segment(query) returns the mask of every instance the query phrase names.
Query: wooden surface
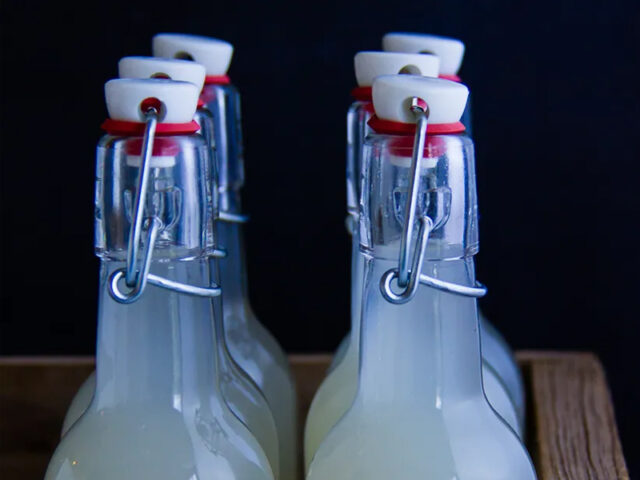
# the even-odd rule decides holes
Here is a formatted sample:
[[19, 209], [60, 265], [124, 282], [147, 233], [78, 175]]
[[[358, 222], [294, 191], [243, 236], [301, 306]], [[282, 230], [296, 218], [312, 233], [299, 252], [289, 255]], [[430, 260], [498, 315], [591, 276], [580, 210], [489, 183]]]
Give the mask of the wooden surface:
[[602, 365], [593, 354], [586, 353], [582, 354], [523, 352], [518, 355], [525, 374], [529, 391], [528, 399], [530, 408], [528, 414], [531, 426], [530, 449], [534, 457], [539, 478], [559, 480], [588, 479], [600, 480], [619, 479], [629, 480], [629, 475], [625, 464], [614, 415], [613, 406]]
[[[594, 355], [587, 353], [520, 352], [517, 357], [523, 369], [528, 392], [528, 447], [534, 460], [540, 480], [629, 480], [615, 423], [610, 396], [601, 364]], [[93, 359], [88, 357], [70, 358], [0, 358], [0, 480], [41, 480], [49, 458], [58, 441], [61, 424], [67, 407], [76, 390], [93, 368]], [[304, 418], [316, 389], [323, 377], [331, 357], [327, 355], [291, 355], [291, 363], [298, 387], [300, 418]]]

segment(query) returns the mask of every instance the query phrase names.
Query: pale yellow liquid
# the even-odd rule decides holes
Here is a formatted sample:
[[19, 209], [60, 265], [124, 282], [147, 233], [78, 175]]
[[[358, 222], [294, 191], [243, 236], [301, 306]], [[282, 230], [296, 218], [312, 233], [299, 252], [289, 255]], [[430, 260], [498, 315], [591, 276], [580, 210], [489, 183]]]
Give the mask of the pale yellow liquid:
[[[346, 412], [352, 404], [357, 392], [359, 352], [359, 338], [355, 341], [350, 342], [343, 359], [325, 379], [314, 396], [306, 421], [304, 435], [304, 453], [305, 471], [307, 471], [315, 453], [330, 430]], [[505, 386], [495, 371], [483, 362], [482, 374], [485, 394], [490, 404], [518, 435], [521, 436], [521, 428], [516, 408]], [[363, 260], [357, 250], [353, 254], [359, 255], [354, 266], [354, 276], [363, 278], [362, 266]], [[354, 298], [361, 298], [361, 293], [356, 288], [353, 294]], [[361, 308], [355, 307], [354, 315], [359, 318]], [[355, 334], [359, 337], [359, 326], [355, 324]]]
[[[221, 354], [220, 359], [220, 386], [224, 399], [231, 410], [243, 423], [255, 437], [266, 454], [275, 478], [279, 478], [279, 443], [278, 434], [273, 416], [265, 399], [249, 379], [245, 379], [233, 364]], [[63, 425], [62, 434], [63, 436], [88, 408], [94, 395], [95, 387], [95, 372], [93, 372], [81, 386], [74, 398], [68, 410]]]
[[146, 404], [139, 407], [110, 410], [88, 411], [64, 437], [49, 464], [45, 480], [209, 480], [269, 480], [273, 479], [268, 461], [249, 432], [223, 427], [213, 414], [195, 406], [184, 414], [176, 410]]
[[[520, 436], [524, 435], [525, 427], [525, 403], [524, 387], [521, 373], [512, 351], [506, 341], [495, 327], [479, 312], [481, 342], [482, 346], [482, 355], [486, 366], [495, 373], [500, 384], [499, 390], [506, 389], [510, 402], [514, 405], [517, 415], [517, 426], [516, 430]], [[330, 366], [327, 372], [327, 378], [345, 359], [351, 345], [352, 337], [351, 331], [341, 342], [336, 350]], [[507, 409], [500, 407], [502, 394], [490, 385], [485, 385], [487, 395], [492, 405], [497, 405], [496, 410], [504, 412], [504, 417], [508, 419]], [[485, 381], [493, 381], [485, 374]], [[507, 420], [510, 425], [516, 425], [512, 420]]]
[[[307, 474], [307, 480], [454, 480], [534, 480], [536, 476], [527, 452], [515, 433], [491, 408], [482, 391], [479, 342], [470, 328], [469, 315], [476, 315], [475, 302], [469, 299], [460, 300], [421, 286], [418, 295], [407, 305], [391, 305], [376, 291], [369, 299], [363, 315], [375, 317], [368, 329], [367, 369], [361, 378], [352, 404], [326, 436], [314, 455]], [[464, 272], [457, 272], [455, 262], [440, 265], [443, 280], [466, 284], [469, 280]], [[376, 286], [383, 273], [398, 264], [396, 260], [376, 260], [372, 273]], [[475, 363], [477, 370], [463, 368]], [[420, 359], [421, 365], [416, 367], [415, 360]], [[434, 314], [443, 321], [434, 321]]]
[[[138, 480], [142, 479], [183, 480], [274, 480], [270, 464], [258, 441], [229, 409], [218, 386], [219, 371], [215, 353], [215, 344], [212, 323], [206, 315], [211, 312], [211, 302], [207, 299], [192, 297], [149, 286], [140, 300], [126, 306], [118, 304], [110, 298], [104, 286], [109, 275], [119, 264], [102, 269], [97, 360], [96, 392], [87, 410], [62, 438], [50, 462], [45, 479], [66, 480]], [[183, 282], [205, 284], [208, 278], [204, 262], [193, 265], [189, 262], [153, 263], [152, 273]]]
[[[225, 325], [227, 344], [231, 355], [243, 371], [247, 373], [260, 389], [266, 400], [270, 415], [272, 415], [276, 425], [277, 443], [272, 440], [271, 427], [265, 424], [265, 416], [254, 408], [247, 408], [245, 395], [237, 382], [226, 382], [222, 386], [225, 399], [231, 408], [256, 437], [273, 465], [275, 457], [280, 459], [274, 470], [281, 480], [297, 480], [297, 445], [296, 438], [297, 426], [296, 421], [297, 415], [296, 394], [286, 355], [271, 335], [257, 320], [248, 305], [238, 302], [224, 304]], [[63, 436], [87, 409], [94, 395], [95, 383], [95, 374], [92, 374], [82, 385], [73, 400], [66, 415], [62, 430]]]
[[248, 306], [245, 311], [247, 324], [241, 325], [234, 321], [234, 314], [241, 314], [242, 309], [228, 309], [225, 304], [225, 325], [229, 350], [233, 358], [258, 386], [266, 399], [275, 420], [279, 442], [280, 460], [279, 479], [284, 480], [298, 480], [297, 421], [297, 402], [295, 386], [286, 355], [271, 335], [257, 320]]
[[240, 367], [256, 384], [266, 399], [275, 420], [278, 434], [280, 458], [279, 479], [284, 480], [296, 480], [298, 473], [297, 424], [297, 403], [295, 387], [286, 355], [273, 337], [255, 316], [249, 304], [246, 289], [246, 271], [243, 264], [242, 241], [239, 225], [221, 222], [218, 227], [221, 245], [227, 248], [228, 256], [220, 262], [223, 293], [224, 322], [227, 344], [232, 357]]
[[[224, 398], [232, 412], [246, 425], [259, 443], [267, 456], [275, 478], [277, 479], [279, 465], [278, 440], [277, 432], [274, 421], [266, 401], [256, 392], [249, 388], [243, 388], [241, 382], [236, 375], [227, 372], [223, 373], [220, 383]], [[62, 436], [66, 433], [87, 409], [93, 397], [95, 389], [95, 371], [82, 384], [71, 404], [65, 418], [63, 425]]]
[[[357, 393], [358, 371], [358, 357], [357, 348], [350, 347], [344, 359], [323, 382], [315, 395], [307, 417], [304, 435], [304, 458], [306, 471], [318, 448], [331, 429], [346, 412], [352, 404]], [[520, 428], [515, 408], [504, 386], [495, 373], [483, 364], [483, 382], [485, 395], [490, 404], [515, 432], [520, 436]]]
[[[220, 297], [212, 301], [213, 324], [217, 342], [218, 352], [219, 386], [225, 401], [231, 410], [253, 434], [266, 454], [275, 478], [279, 478], [280, 459], [279, 454], [279, 441], [275, 421], [265, 398], [252, 381], [231, 358], [225, 344], [224, 328], [222, 324], [223, 306]], [[73, 400], [67, 413], [63, 426], [63, 435], [84, 412], [88, 407], [93, 397], [95, 388], [95, 372], [93, 372], [82, 385]], [[217, 265], [215, 260], [210, 260], [210, 271], [215, 273], [214, 283], [220, 284], [217, 271]]]

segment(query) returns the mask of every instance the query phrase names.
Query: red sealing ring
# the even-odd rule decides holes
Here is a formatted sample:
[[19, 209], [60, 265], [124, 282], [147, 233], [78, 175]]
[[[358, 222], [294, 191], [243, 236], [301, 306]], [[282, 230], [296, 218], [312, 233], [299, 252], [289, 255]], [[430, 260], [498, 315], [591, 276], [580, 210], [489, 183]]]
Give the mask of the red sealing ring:
[[354, 99], [358, 101], [372, 101], [372, 86], [360, 86], [352, 89], [351, 94]]
[[226, 85], [231, 83], [230, 79], [228, 75], [207, 75], [205, 78], [205, 85], [213, 85], [211, 84], [220, 85]]
[[[389, 152], [393, 155], [400, 157], [411, 157], [413, 153], [414, 143], [414, 138], [411, 136], [401, 136], [391, 140], [389, 143]], [[423, 154], [423, 158], [438, 158], [446, 153], [446, 141], [445, 137], [437, 136], [427, 136], [425, 143]]]
[[461, 83], [462, 81], [460, 77], [458, 75], [454, 74], [441, 74], [437, 77], [439, 78], [448, 80], [453, 81], [457, 83]]
[[211, 102], [216, 98], [216, 91], [215, 84], [211, 84], [207, 85], [205, 84], [200, 94], [198, 102], [198, 106], [199, 108], [206, 105]]
[[[164, 156], [175, 157], [180, 153], [180, 149], [179, 145], [174, 139], [164, 137], [166, 138], [160, 138], [154, 139], [152, 154], [154, 156]], [[127, 154], [137, 156], [141, 155], [143, 140], [142, 138], [134, 138], [126, 142], [125, 150]]]
[[[135, 122], [110, 119], [107, 119], [102, 123], [101, 128], [111, 135], [134, 136], [140, 136], [144, 135], [146, 124], [142, 122]], [[156, 127], [156, 135], [162, 136], [175, 135], [183, 135], [194, 134], [200, 129], [200, 125], [194, 120], [187, 123], [158, 123]]]
[[[378, 133], [389, 134], [401, 134], [399, 135], [415, 134], [416, 128], [416, 123], [407, 123], [397, 122], [381, 119], [374, 114], [368, 122], [368, 124], [372, 129]], [[455, 122], [453, 123], [447, 123], [437, 124], [429, 123], [427, 129], [428, 134], [432, 135], [439, 134], [448, 134], [461, 133], [465, 131], [465, 126], [460, 122]]]

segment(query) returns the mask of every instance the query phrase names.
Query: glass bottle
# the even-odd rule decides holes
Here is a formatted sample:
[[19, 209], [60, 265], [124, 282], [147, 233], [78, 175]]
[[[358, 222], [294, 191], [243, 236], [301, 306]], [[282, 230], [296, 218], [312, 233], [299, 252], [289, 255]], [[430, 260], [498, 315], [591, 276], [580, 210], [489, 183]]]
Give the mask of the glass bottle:
[[[476, 302], [473, 297], [456, 295], [419, 283], [411, 300], [401, 304], [391, 303], [383, 293], [383, 280], [398, 267], [411, 181], [410, 177], [415, 125], [409, 106], [414, 97], [427, 104], [429, 122], [423, 156], [417, 168], [416, 226], [408, 244], [412, 246], [410, 278], [421, 273], [446, 284], [468, 288], [475, 286], [473, 256], [477, 251], [477, 206], [472, 142], [458, 122], [467, 99], [467, 87], [445, 80], [394, 75], [378, 77], [373, 86], [373, 102], [380, 121], [371, 123], [377, 133], [368, 137], [365, 144], [360, 224], [360, 249], [365, 258], [365, 281], [362, 310], [360, 358], [357, 394], [351, 407], [327, 435], [313, 458], [306, 480], [387, 480], [391, 478], [489, 480], [534, 480], [536, 476], [531, 461], [520, 439], [487, 402], [484, 394]], [[391, 281], [392, 291], [397, 292], [398, 284]]]
[[[223, 334], [223, 319], [221, 298], [217, 297], [213, 300], [216, 313], [213, 317], [218, 347], [217, 351], [221, 381], [220, 386], [225, 400], [232, 411], [249, 429], [256, 438], [267, 455], [275, 477], [278, 478], [279, 458], [277, 432], [273, 416], [263, 395], [246, 373], [242, 371], [229, 354]], [[162, 78], [193, 83], [201, 92], [206, 74], [204, 66], [192, 61], [151, 57], [124, 57], [118, 64], [120, 78]], [[83, 384], [73, 400], [65, 418], [62, 434], [79, 418], [89, 405], [95, 388], [95, 374], [91, 374]], [[213, 126], [213, 117], [205, 108], [199, 108], [194, 117], [200, 126], [200, 131], [206, 140], [210, 139]], [[212, 274], [217, 275], [217, 262], [215, 258], [210, 258]], [[217, 203], [217, 195], [212, 191], [212, 202]], [[208, 172], [214, 177], [215, 170]], [[216, 181], [212, 178], [212, 184]]]
[[220, 279], [223, 284], [224, 324], [228, 348], [233, 358], [258, 386], [266, 398], [274, 416], [278, 432], [280, 452], [280, 479], [285, 480], [295, 480], [297, 473], [297, 411], [295, 386], [286, 355], [275, 339], [257, 319], [250, 306], [248, 296], [245, 257], [241, 227], [243, 219], [240, 200], [240, 190], [243, 184], [244, 177], [239, 94], [226, 75], [234, 48], [226, 42], [210, 38], [176, 34], [159, 34], [153, 38], [153, 53], [158, 56], [170, 58], [189, 58], [205, 66], [207, 75], [201, 97], [206, 107], [214, 116], [214, 140], [219, 178], [219, 203], [220, 211], [217, 229], [221, 246], [228, 253], [220, 263]]
[[[356, 54], [354, 58], [355, 73], [358, 86], [351, 91], [354, 101], [347, 112], [347, 164], [346, 175], [347, 197], [347, 209], [348, 217], [346, 221], [349, 233], [353, 235], [354, 227], [357, 223], [357, 217], [360, 183], [360, 164], [362, 145], [369, 130], [367, 123], [373, 113], [373, 107], [371, 101], [371, 86], [375, 77], [386, 74], [410, 74], [437, 77], [439, 68], [439, 59], [435, 55], [413, 54], [407, 54], [400, 52], [385, 52], [367, 51]], [[352, 318], [351, 331], [353, 331], [354, 321], [357, 316], [361, 287], [361, 275], [355, 273], [358, 244], [357, 237], [352, 242], [351, 320]], [[333, 371], [342, 361], [350, 343], [351, 334], [348, 334], [340, 343], [335, 353], [328, 371]]]
[[[491, 367], [498, 373], [517, 409], [519, 421], [522, 429], [524, 430], [525, 404], [523, 379], [512, 351], [504, 338], [494, 326], [480, 312], [480, 323], [483, 355]], [[451, 38], [425, 34], [405, 33], [388, 33], [383, 38], [383, 50], [392, 51], [423, 53], [431, 53], [436, 55], [441, 59], [440, 77], [458, 82], [462, 81], [458, 75], [466, 46], [459, 40]], [[461, 122], [465, 125], [468, 136], [472, 136], [471, 99], [468, 100]]]
[[[210, 183], [207, 173], [211, 168], [210, 152], [192, 120], [199, 92], [191, 83], [162, 80], [117, 79], [106, 83], [105, 90], [110, 118], [103, 126], [109, 132], [100, 140], [97, 151], [96, 206], [96, 253], [101, 261], [95, 394], [86, 412], [62, 438], [50, 462], [45, 479], [67, 480], [210, 479], [273, 479], [268, 459], [254, 437], [229, 409], [219, 388], [220, 375], [210, 296], [190, 295], [176, 291], [176, 283], [190, 290], [210, 291], [209, 258], [215, 251]], [[145, 126], [153, 114], [159, 119], [152, 145], [146, 195], [140, 192], [143, 215], [139, 269], [135, 271], [135, 289], [125, 294], [117, 277], [127, 270], [131, 229], [137, 217]], [[159, 287], [163, 282], [175, 287]]]
[[[329, 431], [348, 409], [356, 395], [358, 366], [359, 342], [359, 328], [362, 293], [364, 256], [359, 252], [357, 221], [357, 203], [352, 199], [359, 194], [360, 160], [362, 149], [361, 145], [370, 128], [362, 122], [368, 121], [373, 114], [372, 104], [361, 96], [349, 109], [348, 124], [348, 156], [347, 181], [349, 222], [354, 225], [352, 243], [352, 304], [351, 317], [352, 321], [351, 334], [342, 342], [334, 358], [334, 365], [315, 394], [306, 420], [304, 442], [304, 452], [305, 468], [308, 467], [318, 447]], [[402, 54], [386, 52], [359, 52], [355, 58], [356, 75], [359, 85], [370, 85], [377, 76], [396, 73], [409, 70], [408, 65], [432, 74], [423, 76], [436, 77], [438, 60], [436, 56], [420, 54]], [[483, 361], [483, 375], [485, 390], [489, 402], [519, 435], [522, 430], [516, 409], [508, 390], [497, 373], [488, 362]], [[369, 99], [372, 88], [368, 86]]]
[[335, 354], [327, 376], [318, 389], [315, 394], [306, 419], [304, 435], [304, 460], [306, 469], [323, 439], [331, 428], [350, 406], [355, 396], [359, 345], [359, 332], [364, 263], [363, 256], [359, 254], [358, 226], [358, 207], [360, 192], [361, 163], [363, 142], [370, 129], [367, 123], [373, 114], [373, 106], [371, 102], [371, 87], [376, 76], [388, 74], [404, 74], [437, 77], [439, 66], [439, 58], [433, 55], [367, 51], [357, 53], [354, 58], [355, 74], [358, 86], [352, 92], [355, 100], [350, 107], [347, 114], [347, 222], [352, 238], [351, 273], [351, 331], [342, 341]]

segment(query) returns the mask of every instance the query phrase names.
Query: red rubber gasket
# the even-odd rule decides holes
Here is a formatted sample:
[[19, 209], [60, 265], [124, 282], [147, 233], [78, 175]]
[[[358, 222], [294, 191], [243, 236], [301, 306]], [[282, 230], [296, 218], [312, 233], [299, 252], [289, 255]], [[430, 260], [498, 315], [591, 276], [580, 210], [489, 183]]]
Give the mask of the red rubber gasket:
[[462, 83], [462, 81], [460, 77], [458, 75], [454, 74], [441, 74], [437, 77], [439, 78], [448, 80], [453, 81], [457, 83]]
[[[143, 122], [137, 122], [108, 119], [102, 123], [101, 128], [111, 135], [136, 136], [143, 136], [146, 124]], [[196, 133], [200, 128], [199, 124], [194, 120], [187, 123], [158, 123], [156, 127], [156, 135], [162, 136], [173, 135], [184, 135]]]
[[205, 78], [205, 85], [209, 85], [213, 84], [222, 85], [230, 84], [232, 82], [231, 81], [228, 75], [207, 75]]
[[356, 87], [351, 90], [351, 94], [354, 99], [360, 101], [372, 101], [372, 86], [364, 86], [362, 87]]
[[[380, 119], [374, 114], [368, 122], [368, 124], [372, 129], [378, 133], [395, 134], [415, 134], [416, 124], [414, 123], [403, 123]], [[434, 124], [429, 123], [427, 129], [428, 134], [447, 134], [460, 133], [465, 131], [465, 126], [460, 122], [456, 122], [452, 123]]]

